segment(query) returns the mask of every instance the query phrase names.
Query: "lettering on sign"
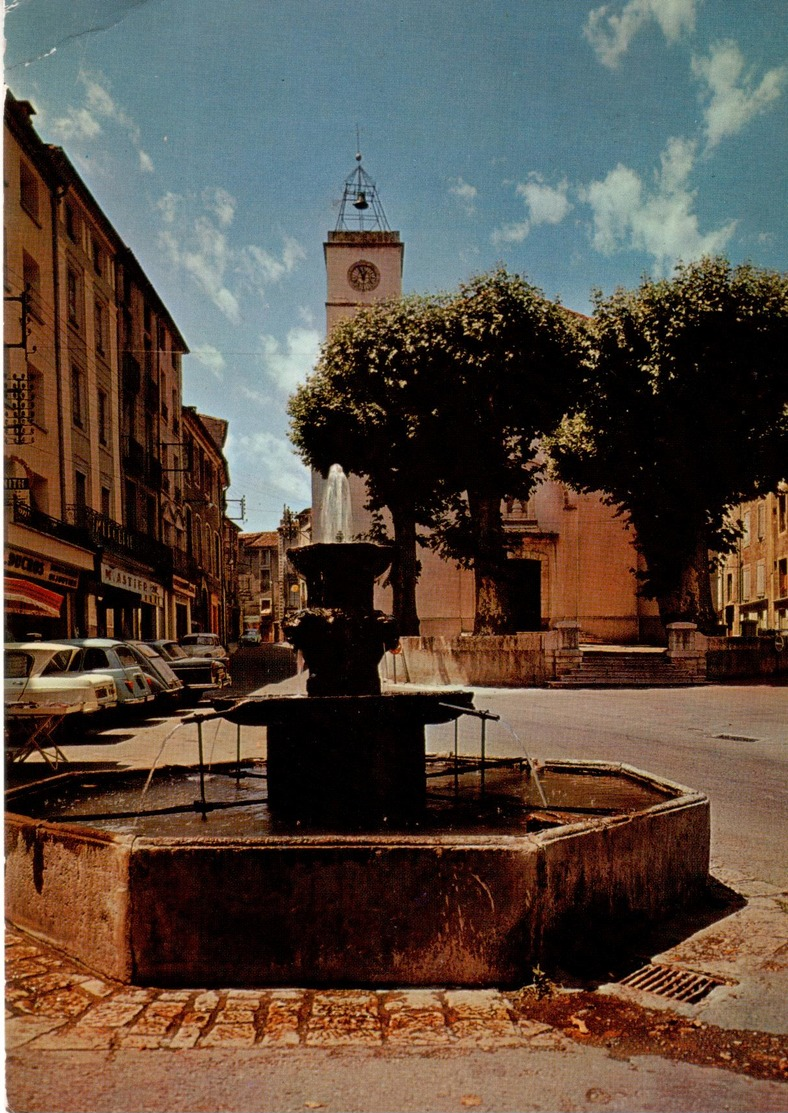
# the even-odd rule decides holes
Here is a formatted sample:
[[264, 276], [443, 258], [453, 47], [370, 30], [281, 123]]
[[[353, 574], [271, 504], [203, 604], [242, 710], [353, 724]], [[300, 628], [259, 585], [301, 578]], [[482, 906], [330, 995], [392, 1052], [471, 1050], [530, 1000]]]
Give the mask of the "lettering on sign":
[[155, 606], [163, 606], [163, 588], [159, 585], [138, 574], [126, 569], [102, 563], [101, 568], [101, 581], [106, 585], [128, 591], [141, 596], [142, 601]]
[[76, 590], [79, 582], [78, 575], [64, 567], [46, 559], [29, 554], [13, 549], [7, 549], [5, 555], [5, 568], [7, 572], [20, 573], [69, 590]]

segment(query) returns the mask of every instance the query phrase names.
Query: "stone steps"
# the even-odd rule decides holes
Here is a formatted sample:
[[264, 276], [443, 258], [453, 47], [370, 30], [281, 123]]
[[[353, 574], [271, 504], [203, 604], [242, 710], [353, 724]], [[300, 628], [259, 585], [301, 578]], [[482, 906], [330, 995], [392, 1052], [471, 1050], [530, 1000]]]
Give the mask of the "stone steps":
[[641, 649], [628, 652], [624, 650], [605, 651], [593, 649], [582, 651], [581, 663], [548, 683], [550, 688], [609, 688], [664, 687], [686, 686], [691, 681], [668, 659], [665, 650], [645, 651]]

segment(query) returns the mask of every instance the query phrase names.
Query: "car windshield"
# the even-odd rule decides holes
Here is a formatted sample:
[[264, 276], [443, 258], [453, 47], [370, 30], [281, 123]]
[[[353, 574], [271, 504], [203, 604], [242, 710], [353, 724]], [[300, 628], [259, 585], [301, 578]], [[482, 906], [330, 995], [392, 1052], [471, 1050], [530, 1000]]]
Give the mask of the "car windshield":
[[162, 656], [169, 660], [187, 659], [188, 655], [181, 646], [173, 642], [170, 642], [161, 644], [160, 651]]
[[182, 639], [183, 645], [192, 645], [217, 646], [219, 643], [217, 635], [203, 634], [187, 635]]

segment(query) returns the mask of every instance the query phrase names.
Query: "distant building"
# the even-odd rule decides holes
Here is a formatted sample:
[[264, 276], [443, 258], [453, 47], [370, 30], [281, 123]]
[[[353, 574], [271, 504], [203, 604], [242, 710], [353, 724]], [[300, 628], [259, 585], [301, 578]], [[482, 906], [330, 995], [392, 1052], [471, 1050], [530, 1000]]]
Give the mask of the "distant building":
[[720, 621], [730, 636], [755, 636], [772, 630], [788, 635], [788, 484], [781, 484], [778, 490], [761, 498], [742, 503], [730, 517], [741, 524], [741, 534], [733, 551], [723, 557], [715, 573], [716, 604]]
[[226, 438], [228, 423], [224, 420], [199, 413], [195, 407], [186, 406], [182, 412], [183, 453], [186, 465], [183, 492], [187, 552], [196, 564], [197, 580], [191, 606], [192, 629], [216, 633], [225, 641], [229, 640], [226, 591], [227, 575], [223, 537], [226, 491], [230, 483], [228, 466], [222, 452]]
[[280, 561], [279, 545], [280, 539], [277, 531], [240, 533], [239, 540], [238, 591], [242, 630], [258, 630], [263, 641], [274, 642], [281, 639], [281, 620], [282, 614], [279, 597]]

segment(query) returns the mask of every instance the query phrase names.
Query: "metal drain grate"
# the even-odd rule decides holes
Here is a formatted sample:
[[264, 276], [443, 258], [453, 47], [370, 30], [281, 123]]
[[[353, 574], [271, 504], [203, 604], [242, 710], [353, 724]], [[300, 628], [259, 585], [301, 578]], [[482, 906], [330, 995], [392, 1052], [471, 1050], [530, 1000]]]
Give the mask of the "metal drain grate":
[[717, 987], [728, 984], [725, 980], [671, 966], [648, 964], [622, 979], [620, 984], [678, 1001], [690, 1004], [695, 1004], [704, 998]]

